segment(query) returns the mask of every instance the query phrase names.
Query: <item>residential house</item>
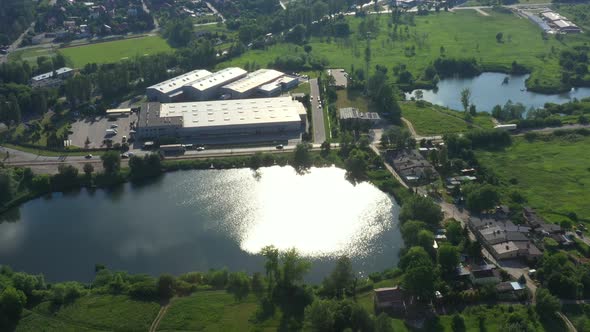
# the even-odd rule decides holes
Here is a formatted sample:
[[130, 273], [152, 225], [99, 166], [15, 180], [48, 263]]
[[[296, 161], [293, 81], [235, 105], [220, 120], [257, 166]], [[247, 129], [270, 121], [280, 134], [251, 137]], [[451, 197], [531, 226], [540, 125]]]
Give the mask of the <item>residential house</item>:
[[382, 288], [374, 289], [374, 307], [376, 312], [384, 311], [402, 314], [406, 312], [406, 303], [404, 297], [404, 293], [402, 289], [397, 286], [396, 287]]

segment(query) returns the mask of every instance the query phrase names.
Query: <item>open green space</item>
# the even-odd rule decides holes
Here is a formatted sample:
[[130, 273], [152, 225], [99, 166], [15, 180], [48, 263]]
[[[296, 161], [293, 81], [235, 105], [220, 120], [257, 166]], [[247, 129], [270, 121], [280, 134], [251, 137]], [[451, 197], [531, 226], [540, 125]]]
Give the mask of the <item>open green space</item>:
[[530, 142], [522, 138], [515, 138], [513, 144], [503, 151], [477, 151], [476, 156], [481, 165], [489, 169], [499, 177], [506, 193], [516, 189], [528, 200], [528, 204], [540, 212], [544, 217], [553, 222], [559, 222], [567, 218], [567, 213], [574, 212], [580, 220], [590, 221], [590, 206], [588, 202], [590, 198], [590, 156], [587, 149], [590, 144], [590, 137], [583, 137], [575, 134], [573, 137], [551, 138], [546, 140], [538, 139]]
[[428, 135], [465, 132], [471, 129], [480, 128], [491, 128], [493, 124], [490, 116], [485, 114], [479, 114], [473, 118], [473, 122], [469, 123], [464, 120], [462, 113], [446, 109], [436, 105], [426, 105], [422, 107], [418, 106], [415, 102], [404, 102], [400, 104], [402, 111], [402, 116], [411, 122], [418, 135]]
[[65, 321], [48, 316], [39, 314], [31, 311], [26, 310], [23, 314], [15, 331], [18, 332], [43, 331], [78, 332], [86, 332], [101, 331], [95, 329], [89, 328], [75, 324], [69, 323]]
[[559, 14], [563, 15], [569, 20], [580, 27], [586, 34], [590, 28], [590, 4], [577, 3], [579, 4], [561, 4], [555, 8]]
[[[101, 295], [88, 295], [80, 298], [71, 304], [67, 304], [63, 306], [56, 312], [51, 311], [50, 302], [44, 302], [31, 310], [35, 313], [60, 322], [78, 327], [84, 327], [89, 329], [127, 331], [147, 331], [158, 312], [160, 307], [158, 303], [137, 301], [131, 299], [127, 296]], [[37, 324], [40, 319], [33, 317], [31, 324]]]
[[[533, 70], [528, 86], [560, 86], [559, 51], [588, 41], [588, 37], [581, 35], [566, 35], [561, 42], [552, 37], [543, 40], [540, 28], [529, 21], [510, 13], [502, 13], [488, 9], [490, 16], [483, 16], [472, 10], [459, 10], [461, 11], [433, 13], [425, 16], [414, 16], [414, 25], [398, 25], [397, 37], [391, 38], [396, 25], [389, 26], [390, 16], [385, 14], [379, 15], [370, 15], [368, 19], [377, 20], [379, 29], [371, 43], [371, 71], [378, 64], [383, 65], [390, 69], [395, 64], [405, 64], [415, 78], [420, 77], [426, 67], [441, 55], [441, 47], [445, 48], [442, 56], [449, 58], [474, 58], [488, 70], [510, 70], [513, 60]], [[364, 50], [366, 46], [365, 36], [358, 35], [359, 25], [364, 18], [348, 17], [352, 33], [348, 38], [313, 37], [309, 44], [312, 48], [311, 54], [316, 57], [326, 58], [331, 66], [349, 70], [353, 64], [355, 68], [364, 68]], [[265, 66], [280, 56], [293, 55], [306, 56], [302, 46], [284, 43], [271, 46], [263, 50], [250, 50], [240, 57], [223, 63], [219, 67], [236, 66], [243, 66], [248, 63], [255, 63]], [[503, 42], [496, 42], [496, 36], [498, 32], [503, 32]], [[415, 55], [406, 52], [406, 48], [415, 47]]]
[[236, 302], [233, 296], [225, 291], [201, 291], [187, 297], [173, 299], [171, 304], [160, 324], [158, 331], [173, 331], [178, 330], [189, 331], [248, 331], [256, 329], [261, 329], [276, 330], [277, 326], [272, 322], [259, 326], [254, 324], [250, 321], [257, 309], [258, 303], [254, 297], [249, 297], [241, 302]]
[[359, 109], [362, 112], [378, 112], [378, 110], [374, 104], [365, 96], [363, 96], [362, 91], [345, 89], [343, 90], [337, 90], [337, 94], [338, 98], [335, 103], [337, 109], [351, 107]]
[[147, 37], [134, 38], [121, 40], [60, 49], [59, 52], [67, 58], [69, 63], [75, 68], [79, 68], [89, 63], [111, 63], [136, 56], [152, 55], [157, 53], [170, 52], [171, 48], [164, 39], [158, 36], [145, 36]]
[[36, 58], [43, 56], [50, 57], [56, 54], [55, 50], [51, 48], [45, 48], [39, 47], [37, 48], [32, 48], [20, 50], [15, 51], [9, 54], [8, 57], [9, 61], [26, 61], [30, 63], [36, 63]]

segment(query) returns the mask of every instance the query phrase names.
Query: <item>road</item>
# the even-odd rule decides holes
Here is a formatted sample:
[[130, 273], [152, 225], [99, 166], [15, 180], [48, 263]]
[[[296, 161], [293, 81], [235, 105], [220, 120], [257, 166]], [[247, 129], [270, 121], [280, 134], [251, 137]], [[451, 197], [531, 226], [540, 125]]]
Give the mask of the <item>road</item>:
[[286, 7], [284, 3], [280, 0], [279, 1], [279, 3], [283, 10], [286, 10]]
[[[9, 166], [30, 167], [37, 173], [43, 173], [52, 174], [57, 173], [58, 166], [65, 164], [72, 165], [80, 169], [87, 163], [93, 164], [96, 168], [101, 166], [102, 162], [98, 156], [87, 159], [83, 156], [64, 155], [62, 156], [44, 156], [0, 146], [0, 161]], [[207, 158], [239, 156], [252, 155], [259, 152], [275, 153], [286, 152], [290, 152], [295, 149], [296, 145], [287, 145], [281, 150], [277, 150], [275, 146], [239, 148], [231, 148], [209, 149], [204, 151], [188, 150], [184, 155], [176, 156], [168, 156], [164, 159], [175, 160], [200, 159]], [[151, 152], [136, 149], [131, 151], [136, 155], [140, 157]], [[312, 151], [319, 151], [321, 148], [321, 144], [312, 144]], [[123, 167], [127, 165], [127, 160], [123, 158], [122, 163]], [[337, 144], [332, 144], [333, 147], [337, 147]]]
[[[160, 27], [159, 28], [159, 24], [155, 16], [155, 15], [151, 18], [153, 18], [154, 28], [152, 31], [153, 32], [158, 31]], [[142, 7], [145, 13], [146, 13], [149, 15], [150, 15], [150, 11], [146, 4], [145, 5], [145, 0], [142, 0]]]
[[35, 22], [32, 22], [28, 28], [9, 46], [8, 50], [8, 54], [5, 55], [0, 56], [0, 64], [6, 62], [10, 53], [18, 49], [18, 47], [22, 41], [23, 39], [32, 28], [33, 30], [35, 26]]
[[312, 119], [313, 137], [315, 143], [323, 143], [326, 139], [325, 125], [324, 122], [323, 110], [320, 106], [320, 103], [318, 99], [320, 96], [320, 92], [319, 88], [318, 79], [314, 78], [309, 80], [310, 84], [310, 91], [311, 105]]
[[225, 19], [221, 13], [219, 13], [217, 9], [212, 5], [208, 2], [205, 3], [212, 12], [220, 17], [223, 23], [225, 23]]

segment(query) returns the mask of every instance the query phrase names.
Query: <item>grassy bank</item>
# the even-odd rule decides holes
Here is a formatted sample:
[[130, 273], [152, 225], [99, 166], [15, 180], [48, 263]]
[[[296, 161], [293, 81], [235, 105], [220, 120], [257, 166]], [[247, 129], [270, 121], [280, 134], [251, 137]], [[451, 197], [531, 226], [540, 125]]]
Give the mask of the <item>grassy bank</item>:
[[80, 68], [89, 63], [95, 63], [99, 64], [119, 62], [118, 61], [136, 56], [152, 55], [157, 53], [170, 52], [171, 49], [164, 39], [158, 36], [145, 36], [147, 37], [134, 38], [94, 44], [64, 48], [60, 49], [59, 52], [66, 57], [71, 65], [76, 68]]
[[411, 122], [418, 135], [428, 135], [452, 133], [460, 133], [465, 132], [471, 129], [480, 128], [491, 128], [493, 124], [490, 116], [486, 114], [479, 114], [473, 118], [472, 123], [466, 122], [463, 117], [463, 113], [446, 109], [439, 106], [426, 103], [422, 108], [414, 102], [404, 102], [400, 104], [402, 111], [402, 116]]
[[556, 137], [546, 140], [538, 139], [530, 142], [522, 138], [516, 138], [511, 146], [505, 150], [489, 152], [481, 151], [476, 152], [476, 157], [481, 164], [489, 169], [499, 177], [505, 194], [513, 190], [519, 190], [528, 201], [528, 204], [536, 209], [545, 217], [554, 223], [568, 218], [567, 213], [574, 212], [580, 218], [590, 222], [590, 207], [587, 203], [590, 198], [590, 192], [588, 188], [590, 184], [590, 155], [587, 150], [590, 145], [590, 137], [573, 136], [573, 138], [565, 137]]

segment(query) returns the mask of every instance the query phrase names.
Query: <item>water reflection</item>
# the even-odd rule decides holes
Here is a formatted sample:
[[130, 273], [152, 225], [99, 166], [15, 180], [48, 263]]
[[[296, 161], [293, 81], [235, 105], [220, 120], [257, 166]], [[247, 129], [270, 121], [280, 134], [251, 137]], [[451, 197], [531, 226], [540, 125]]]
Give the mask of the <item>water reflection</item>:
[[[586, 97], [590, 97], [590, 88], [576, 88], [569, 92], [557, 94], [542, 94], [533, 92], [526, 90], [525, 82], [531, 75], [508, 75], [501, 73], [496, 73], [486, 72], [476, 77], [470, 78], [450, 78], [441, 80], [437, 85], [437, 88], [433, 90], [423, 90], [423, 99], [437, 105], [445, 106], [457, 110], [463, 110], [460, 94], [463, 89], [468, 88], [471, 90], [471, 102], [476, 105], [478, 111], [490, 112], [496, 104], [503, 105], [509, 100], [515, 103], [519, 102], [523, 104], [527, 107], [541, 107], [546, 103], [555, 103], [560, 104], [573, 100], [573, 98], [581, 99]], [[409, 99], [414, 95], [414, 91], [411, 93], [407, 93], [405, 98]], [[508, 81], [504, 81], [508, 76]]]
[[402, 244], [397, 225], [398, 207], [392, 199], [367, 182], [354, 185], [345, 180], [345, 170], [334, 168], [312, 168], [308, 174], [298, 176], [293, 168], [275, 166], [254, 171], [247, 169], [174, 172], [150, 181], [150, 185], [127, 184], [112, 191], [97, 190], [92, 193], [83, 190], [76, 194], [54, 194], [51, 200], [39, 199], [26, 203], [12, 219], [20, 222], [0, 224], [0, 262], [33, 273], [45, 273], [49, 280], [81, 279], [90, 280], [94, 263], [102, 263], [112, 268], [155, 275], [165, 272], [177, 273], [223, 267], [251, 272], [262, 270], [262, 258], [257, 255], [261, 247], [272, 244], [282, 249], [294, 247], [317, 261], [310, 276], [310, 281], [319, 281], [332, 266], [334, 256], [345, 253], [352, 256], [355, 268], [368, 273], [393, 266], [397, 260], [397, 253]]

